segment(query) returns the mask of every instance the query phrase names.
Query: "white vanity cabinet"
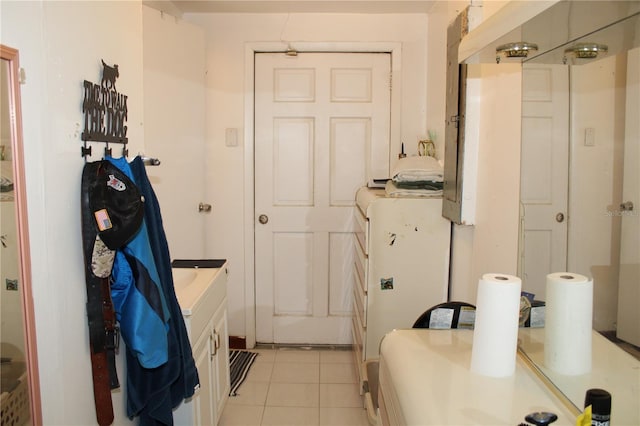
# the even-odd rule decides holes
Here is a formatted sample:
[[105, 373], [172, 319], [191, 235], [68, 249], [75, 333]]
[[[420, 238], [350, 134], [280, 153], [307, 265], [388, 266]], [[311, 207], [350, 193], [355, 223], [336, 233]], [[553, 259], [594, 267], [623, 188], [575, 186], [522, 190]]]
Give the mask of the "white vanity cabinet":
[[395, 328], [410, 328], [418, 317], [429, 308], [447, 300], [450, 244], [450, 222], [442, 217], [442, 198], [404, 198], [386, 197], [384, 190], [360, 188], [356, 196], [355, 220], [358, 229], [355, 234], [355, 283], [353, 291], [353, 313], [352, 326], [354, 351], [359, 379], [362, 384], [365, 366], [364, 361], [378, 357], [380, 341], [385, 334]]
[[[184, 272], [180, 269], [174, 269], [174, 280], [176, 284], [176, 293], [184, 318], [199, 376], [200, 384], [193, 397], [183, 402], [174, 412], [174, 424], [189, 426], [202, 425], [217, 425], [227, 400], [230, 389], [228, 332], [227, 327], [227, 270], [226, 263], [220, 268], [210, 268], [188, 269]], [[181, 284], [176, 275], [193, 275], [193, 280], [187, 279]]]

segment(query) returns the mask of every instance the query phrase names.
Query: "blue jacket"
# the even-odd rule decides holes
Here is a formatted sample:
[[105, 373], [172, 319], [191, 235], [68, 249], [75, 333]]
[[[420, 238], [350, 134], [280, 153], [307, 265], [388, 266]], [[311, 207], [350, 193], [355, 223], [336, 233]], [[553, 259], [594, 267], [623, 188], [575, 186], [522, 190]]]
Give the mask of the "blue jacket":
[[[144, 220], [140, 229], [132, 239], [122, 248], [117, 250], [111, 277], [111, 292], [117, 319], [119, 323], [123, 339], [128, 349], [134, 353], [141, 365], [147, 368], [155, 368], [167, 362], [168, 356], [168, 334], [170, 314], [160, 284], [160, 280], [152, 254], [147, 227]], [[135, 182], [128, 162], [123, 158], [108, 158], [109, 161]]]
[[195, 389], [199, 384], [199, 379], [181, 310], [175, 294], [171, 269], [171, 260], [165, 233], [163, 227], [159, 203], [146, 173], [145, 166], [140, 157], [135, 157], [129, 165], [133, 175], [133, 179], [145, 199], [144, 207], [145, 211], [144, 220], [147, 227], [152, 256], [155, 262], [162, 292], [166, 301], [170, 317], [168, 335], [168, 361], [156, 369], [145, 368], [139, 363], [136, 354], [127, 348], [127, 413], [130, 417], [139, 416], [139, 425], [173, 425], [173, 408], [177, 407], [184, 399], [193, 396]]

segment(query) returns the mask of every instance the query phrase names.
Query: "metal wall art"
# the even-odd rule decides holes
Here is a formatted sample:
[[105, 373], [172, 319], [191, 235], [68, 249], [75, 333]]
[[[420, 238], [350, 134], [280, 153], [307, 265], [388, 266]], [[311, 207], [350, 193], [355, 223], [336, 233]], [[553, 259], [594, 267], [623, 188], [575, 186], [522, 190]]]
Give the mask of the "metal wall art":
[[83, 85], [84, 89], [84, 95], [82, 109], [84, 116], [84, 130], [81, 137], [84, 142], [82, 149], [82, 157], [91, 156], [91, 146], [87, 147], [87, 142], [106, 142], [105, 155], [111, 155], [111, 150], [107, 144], [114, 143], [123, 144], [123, 156], [127, 155], [126, 145], [128, 141], [127, 134], [127, 96], [117, 91], [116, 86], [116, 80], [119, 76], [119, 69], [117, 64], [110, 66], [102, 60], [103, 69], [101, 83], [98, 84], [85, 80]]

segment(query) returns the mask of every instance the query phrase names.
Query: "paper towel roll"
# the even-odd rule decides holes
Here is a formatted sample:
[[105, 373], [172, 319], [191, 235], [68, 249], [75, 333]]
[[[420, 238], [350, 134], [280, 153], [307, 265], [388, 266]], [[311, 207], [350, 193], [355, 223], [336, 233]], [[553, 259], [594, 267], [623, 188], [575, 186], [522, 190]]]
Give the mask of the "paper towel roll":
[[504, 377], [512, 375], [515, 371], [518, 331], [521, 285], [520, 278], [504, 274], [485, 274], [479, 281], [477, 298], [475, 323], [471, 362], [471, 370], [476, 373], [494, 377]]
[[593, 280], [584, 276], [573, 273], [561, 272], [547, 275], [546, 288], [545, 336], [544, 357], [545, 366], [561, 374], [570, 375], [578, 375], [587, 373], [591, 370], [592, 334]]

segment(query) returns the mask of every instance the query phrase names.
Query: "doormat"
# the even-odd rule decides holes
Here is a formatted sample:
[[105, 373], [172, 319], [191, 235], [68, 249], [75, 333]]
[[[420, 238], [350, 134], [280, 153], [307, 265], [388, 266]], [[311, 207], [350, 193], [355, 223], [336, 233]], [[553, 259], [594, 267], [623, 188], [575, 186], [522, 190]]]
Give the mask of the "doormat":
[[252, 365], [258, 353], [240, 350], [230, 350], [229, 354], [230, 360], [230, 379], [231, 383], [229, 396], [237, 396], [237, 390], [246, 378], [250, 368]]

